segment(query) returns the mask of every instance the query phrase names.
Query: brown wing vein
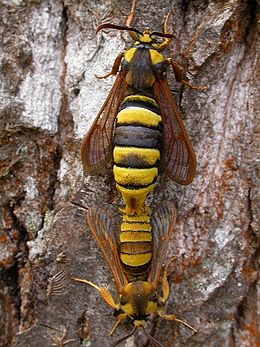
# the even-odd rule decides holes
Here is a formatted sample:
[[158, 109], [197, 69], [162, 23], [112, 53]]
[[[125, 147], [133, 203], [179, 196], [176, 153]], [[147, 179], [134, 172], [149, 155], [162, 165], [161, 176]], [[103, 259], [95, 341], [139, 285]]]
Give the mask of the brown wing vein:
[[84, 138], [81, 147], [81, 157], [84, 169], [88, 174], [94, 174], [102, 171], [112, 159], [112, 141], [115, 117], [116, 117], [120, 104], [123, 98], [126, 85], [125, 77], [126, 71], [121, 71], [118, 75], [111, 90], [108, 95], [96, 118], [89, 131]]
[[160, 277], [161, 271], [171, 234], [173, 232], [176, 220], [176, 210], [175, 205], [171, 202], [165, 200], [160, 206], [153, 214], [151, 220], [153, 236], [153, 255], [151, 267], [151, 271], [149, 277], [149, 281], [154, 284], [155, 288], [157, 288]]
[[95, 207], [89, 209], [87, 216], [87, 222], [92, 233], [97, 242], [100, 249], [114, 278], [116, 284], [119, 291], [128, 283], [123, 271], [121, 265], [118, 253], [117, 244], [115, 237], [116, 228], [113, 222], [114, 219], [107, 209], [101, 208], [95, 206]]
[[194, 178], [196, 167], [196, 158], [191, 144], [182, 121], [180, 114], [172, 96], [170, 89], [166, 80], [163, 79], [155, 81], [154, 86], [154, 93], [156, 101], [159, 105], [163, 124], [163, 143], [162, 166], [163, 169], [170, 178], [181, 184], [189, 184]]

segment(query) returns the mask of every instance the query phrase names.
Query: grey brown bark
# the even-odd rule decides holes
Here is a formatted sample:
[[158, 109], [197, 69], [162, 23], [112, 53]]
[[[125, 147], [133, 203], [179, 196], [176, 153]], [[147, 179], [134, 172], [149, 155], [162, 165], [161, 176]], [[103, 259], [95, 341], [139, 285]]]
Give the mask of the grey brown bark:
[[[0, 0], [1, 22], [1, 160], [0, 301], [1, 305], [0, 346], [107, 346], [131, 330], [129, 324], [120, 325], [113, 337], [106, 336], [115, 322], [112, 311], [94, 289], [71, 281], [72, 276], [88, 279], [101, 286], [106, 286], [116, 296], [116, 289], [107, 267], [86, 225], [85, 217], [88, 207], [96, 204], [111, 205], [110, 194], [114, 187], [111, 173], [92, 177], [84, 175], [79, 156], [80, 142], [93, 121], [111, 86], [114, 78], [98, 81], [93, 74], [101, 75], [110, 70], [116, 56], [130, 41], [127, 35], [114, 31], [94, 34], [97, 24], [108, 21], [123, 25], [130, 8], [130, 1], [116, 1]], [[257, 346], [259, 335], [257, 324], [259, 309], [258, 261], [259, 207], [259, 63], [259, 3], [255, 1], [166, 1], [138, 1], [134, 26], [141, 30], [147, 26], [161, 32], [164, 15], [170, 11], [169, 30], [174, 31], [177, 38], [166, 53], [183, 66], [190, 81], [197, 85], [206, 85], [210, 88], [206, 92], [188, 90], [177, 84], [170, 71], [168, 76], [171, 87], [196, 153], [198, 162], [197, 174], [192, 184], [186, 187], [179, 186], [162, 175], [155, 191], [148, 199], [152, 207], [167, 199], [175, 202], [178, 212], [178, 221], [167, 255], [176, 257], [170, 269], [171, 295], [166, 306], [167, 311], [185, 320], [200, 331], [196, 334], [182, 326], [153, 317], [148, 324], [148, 331], [166, 346], [211, 346], [240, 347]], [[147, 346], [146, 336], [140, 332], [126, 342], [125, 346]], [[112, 205], [115, 210], [123, 203], [118, 195]]]

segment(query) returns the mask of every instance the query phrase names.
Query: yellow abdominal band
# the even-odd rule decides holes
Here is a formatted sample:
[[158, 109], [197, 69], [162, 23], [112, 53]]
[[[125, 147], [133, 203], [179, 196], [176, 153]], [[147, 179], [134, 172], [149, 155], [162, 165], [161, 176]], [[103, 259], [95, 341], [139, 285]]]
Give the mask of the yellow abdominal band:
[[153, 183], [158, 175], [158, 168], [156, 167], [141, 169], [131, 168], [119, 167], [116, 165], [114, 165], [113, 170], [115, 181], [119, 184], [125, 186], [133, 186], [138, 188], [138, 186], [142, 187], [143, 186], [147, 186]]
[[117, 123], [118, 125], [123, 124], [135, 124], [137, 123], [142, 124], [148, 126], [158, 127], [158, 126], [161, 121], [161, 116], [147, 109], [141, 109], [137, 107], [130, 107], [126, 109], [124, 109], [118, 113], [117, 118]]
[[[149, 214], [144, 214], [140, 215], [134, 216], [127, 215], [123, 215], [123, 222], [127, 222], [124, 224], [131, 223], [143, 223], [150, 224], [150, 218]], [[125, 228], [124, 230], [126, 230]]]
[[113, 154], [114, 161], [117, 165], [118, 164], [126, 162], [129, 158], [133, 157], [137, 158], [145, 164], [143, 165], [150, 166], [155, 165], [160, 158], [160, 152], [158, 149], [150, 148], [127, 147], [120, 147], [116, 146], [114, 149]]
[[152, 228], [150, 222], [150, 218], [148, 214], [144, 214], [136, 216], [123, 215], [123, 221], [121, 225], [120, 242], [120, 256], [123, 263], [128, 266], [132, 266], [136, 267], [144, 265], [148, 263], [151, 259], [152, 253], [152, 234], [151, 232]]
[[125, 98], [118, 114], [116, 123], [114, 141], [113, 159], [114, 161], [113, 172], [117, 190], [121, 193], [123, 199], [126, 207], [124, 212], [129, 215], [142, 215], [149, 210], [144, 203], [147, 196], [154, 188], [154, 183], [158, 175], [158, 166], [160, 158], [161, 140], [161, 117], [159, 114], [159, 108], [154, 99], [141, 95], [130, 95]]
[[135, 267], [144, 265], [148, 263], [151, 259], [152, 257], [152, 253], [150, 252], [146, 252], [148, 253], [134, 254], [129, 254], [121, 253], [120, 256], [121, 259], [124, 264], [130, 266], [135, 266]]

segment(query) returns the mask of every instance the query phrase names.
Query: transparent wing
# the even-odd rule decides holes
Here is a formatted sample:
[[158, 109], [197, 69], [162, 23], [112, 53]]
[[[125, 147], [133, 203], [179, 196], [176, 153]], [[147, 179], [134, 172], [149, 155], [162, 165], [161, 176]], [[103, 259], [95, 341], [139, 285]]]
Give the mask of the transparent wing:
[[128, 282], [124, 274], [120, 261], [118, 253], [117, 243], [115, 238], [116, 230], [114, 218], [113, 214], [109, 210], [95, 206], [89, 209], [87, 215], [87, 222], [90, 229], [106, 261], [111, 273], [113, 276], [119, 292]]
[[162, 118], [163, 128], [162, 132], [163, 138], [163, 149], [161, 165], [164, 172], [173, 180], [184, 185], [191, 183], [194, 177], [196, 169], [196, 158], [191, 144], [187, 134], [179, 112], [172, 95], [166, 79], [159, 80], [156, 80], [154, 84], [154, 93], [156, 101], [159, 105]]
[[126, 85], [125, 77], [126, 71], [122, 70], [118, 75], [102, 107], [89, 131], [84, 138], [81, 147], [81, 157], [84, 169], [88, 174], [94, 174], [102, 171], [108, 162], [110, 162], [112, 157], [112, 142], [114, 123], [118, 110], [123, 98]]
[[161, 206], [153, 213], [151, 219], [153, 238], [153, 255], [150, 274], [149, 275], [149, 281], [157, 288], [160, 277], [163, 264], [168, 245], [171, 235], [174, 230], [175, 225], [176, 221], [176, 210], [175, 206], [172, 202], [166, 201], [159, 205]]

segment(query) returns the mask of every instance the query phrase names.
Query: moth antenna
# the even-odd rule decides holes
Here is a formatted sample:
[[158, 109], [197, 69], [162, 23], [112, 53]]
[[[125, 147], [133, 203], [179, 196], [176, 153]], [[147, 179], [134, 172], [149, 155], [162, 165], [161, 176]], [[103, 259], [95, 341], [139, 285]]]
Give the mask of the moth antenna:
[[133, 335], [137, 328], [136, 326], [135, 326], [130, 333], [126, 335], [112, 344], [110, 347], [114, 347], [118, 345], [122, 342], [126, 340]]
[[106, 23], [99, 25], [97, 29], [96, 30], [96, 35], [100, 30], [105, 29], [112, 29], [123, 30], [138, 33], [136, 34], [142, 35], [142, 33], [138, 30], [134, 28], [123, 26], [116, 25], [111, 23]]
[[144, 331], [144, 332], [147, 337], [149, 341], [150, 342], [156, 347], [164, 347], [160, 342], [151, 335], [145, 330], [144, 326], [142, 327]]
[[175, 38], [177, 37], [173, 34], [171, 34], [156, 32], [152, 32], [151, 35], [154, 36], [154, 35], [157, 36], [165, 38]]

